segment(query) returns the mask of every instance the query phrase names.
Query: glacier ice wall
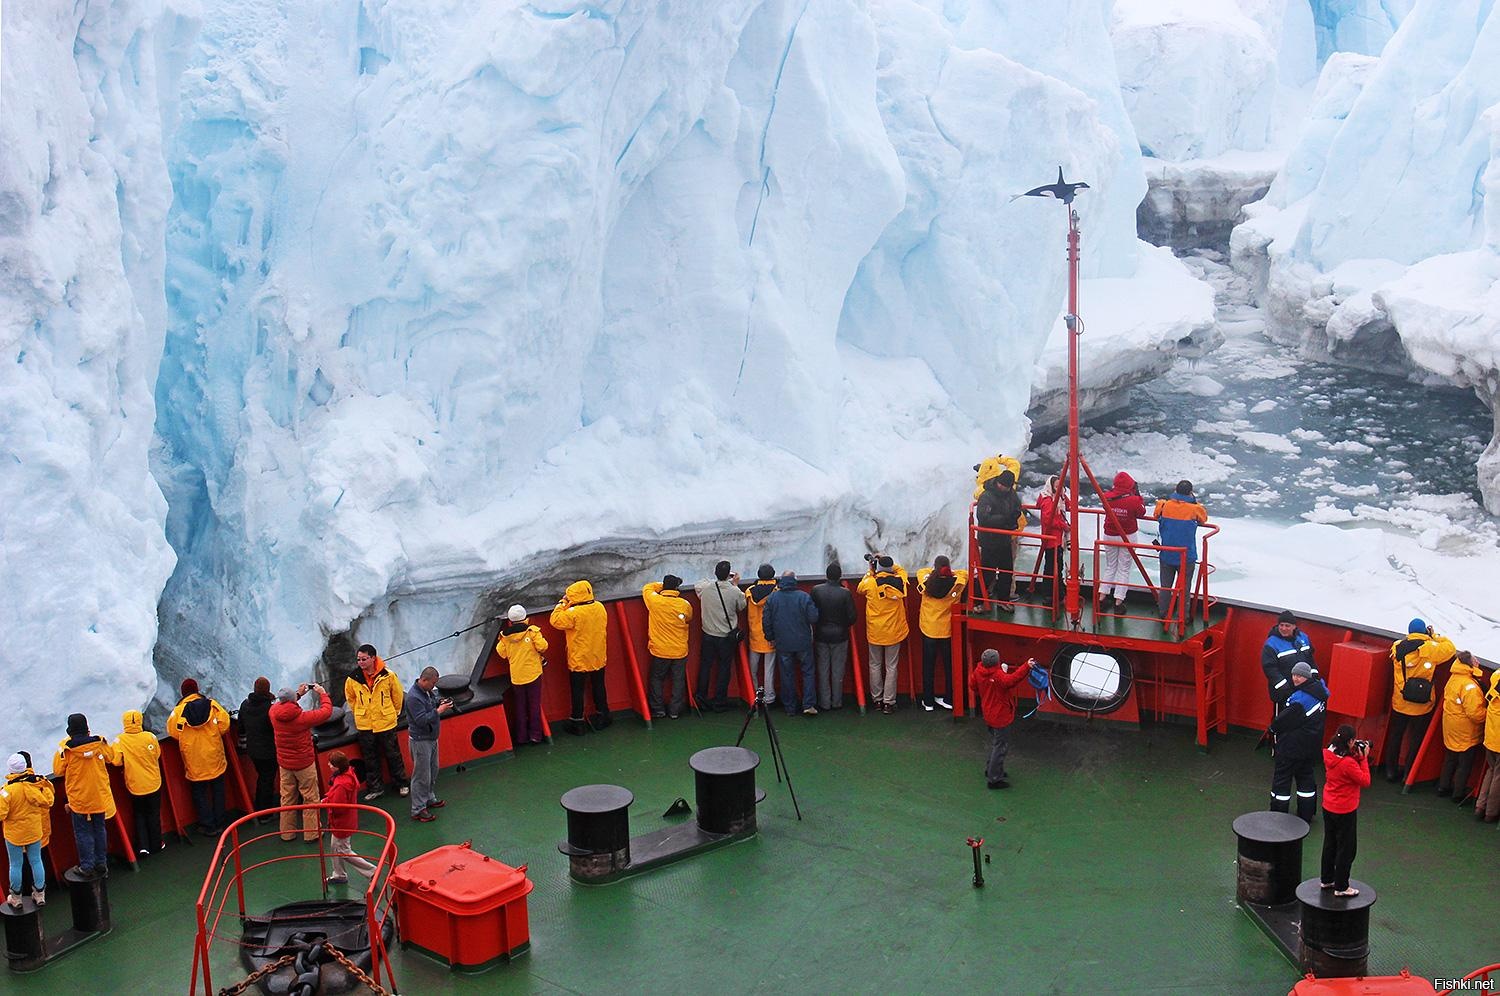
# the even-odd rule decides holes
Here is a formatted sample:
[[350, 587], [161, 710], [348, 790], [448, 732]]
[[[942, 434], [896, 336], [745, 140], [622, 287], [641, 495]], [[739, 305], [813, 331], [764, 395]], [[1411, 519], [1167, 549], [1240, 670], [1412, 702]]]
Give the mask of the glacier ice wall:
[[[1500, 370], [1495, 366], [1495, 120], [1500, 101], [1500, 15], [1487, 0], [1416, 4], [1376, 59], [1347, 56], [1328, 60], [1307, 128], [1264, 202], [1250, 207], [1250, 219], [1233, 233], [1234, 262], [1257, 282], [1271, 321], [1268, 331], [1313, 353], [1472, 388], [1495, 410], [1500, 404]], [[1479, 466], [1480, 487], [1492, 512], [1500, 509], [1500, 446], [1493, 439]]]
[[119, 712], [152, 696], [158, 684], [152, 663], [157, 597], [175, 562], [163, 530], [167, 504], [147, 465], [155, 414], [152, 393], [166, 312], [163, 294], [163, 227], [171, 192], [160, 140], [173, 115], [176, 77], [189, 51], [193, 31], [192, 4], [154, 0], [9, 4], [0, 36], [4, 111], [0, 121], [0, 416], [0, 508], [0, 586], [6, 591], [0, 618], [6, 641], [0, 664], [8, 690], [0, 709], [7, 751], [25, 747], [44, 759], [48, 745], [61, 737], [66, 712], [83, 711], [106, 733], [114, 728]]
[[[1009, 198], [1063, 167], [1097, 185], [1082, 203], [1093, 274], [1123, 278], [1135, 270], [1134, 207], [1144, 188], [1133, 133], [1118, 92], [1103, 0], [1075, 0], [1040, 11], [995, 0], [731, 0], [710, 4], [511, 2], [478, 10], [458, 0], [210, 0], [168, 155], [175, 196], [167, 237], [168, 332], [156, 391], [168, 533], [180, 560], [161, 601], [161, 672], [209, 674], [233, 695], [256, 673], [301, 675], [345, 629], [384, 648], [414, 644], [470, 621], [500, 599], [542, 603], [578, 571], [626, 586], [666, 567], [688, 575], [708, 569], [707, 549], [815, 570], [833, 550], [849, 558], [872, 546], [913, 557], [959, 540], [963, 510], [949, 498], [978, 451], [1022, 444], [1030, 374], [1063, 294], [1062, 211], [1053, 203]], [[447, 645], [440, 662], [459, 661], [474, 648]]]

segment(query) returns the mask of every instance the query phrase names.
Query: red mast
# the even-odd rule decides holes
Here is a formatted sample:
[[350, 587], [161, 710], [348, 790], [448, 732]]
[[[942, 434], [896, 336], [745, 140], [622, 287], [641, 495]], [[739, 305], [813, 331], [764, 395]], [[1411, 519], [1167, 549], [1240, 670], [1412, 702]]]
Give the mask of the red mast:
[[1078, 293], [1080, 250], [1080, 235], [1077, 212], [1071, 206], [1078, 191], [1090, 187], [1086, 182], [1066, 182], [1060, 166], [1056, 183], [1031, 189], [1021, 196], [1051, 197], [1064, 203], [1068, 219], [1068, 311], [1064, 318], [1068, 333], [1068, 455], [1064, 469], [1068, 490], [1068, 527], [1069, 549], [1065, 609], [1073, 629], [1081, 629], [1079, 505], [1079, 474], [1081, 462], [1079, 434], [1078, 379], [1079, 338], [1083, 329], [1078, 314]]

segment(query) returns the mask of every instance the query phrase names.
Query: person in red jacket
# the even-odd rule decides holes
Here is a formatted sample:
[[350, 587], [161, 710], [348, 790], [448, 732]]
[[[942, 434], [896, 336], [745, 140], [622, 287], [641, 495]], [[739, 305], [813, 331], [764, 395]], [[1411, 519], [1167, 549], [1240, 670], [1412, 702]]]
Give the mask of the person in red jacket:
[[979, 665], [970, 673], [969, 686], [973, 698], [980, 703], [982, 715], [990, 732], [990, 745], [986, 771], [987, 786], [991, 789], [1004, 789], [1009, 787], [1005, 766], [1005, 759], [1008, 752], [1008, 729], [1014, 719], [1018, 693], [1030, 670], [1036, 663], [1034, 659], [1014, 669], [1000, 662], [998, 651], [988, 648], [982, 653]]
[[1358, 895], [1358, 890], [1350, 887], [1349, 880], [1357, 843], [1357, 813], [1362, 789], [1369, 787], [1371, 780], [1367, 754], [1369, 744], [1354, 739], [1355, 729], [1346, 723], [1338, 728], [1330, 745], [1324, 752], [1326, 775], [1323, 804], [1324, 830], [1320, 884], [1324, 890], [1333, 890], [1335, 896], [1350, 897]]
[[[315, 747], [310, 730], [332, 718], [332, 704], [329, 695], [320, 684], [302, 684], [298, 689], [282, 688], [277, 695], [277, 701], [268, 711], [279, 771], [280, 803], [284, 807], [300, 804], [314, 805], [320, 801]], [[320, 834], [317, 810], [302, 811], [303, 840], [315, 841]], [[285, 841], [295, 840], [297, 814], [294, 810], [280, 813], [280, 836]], [[315, 709], [304, 711], [297, 701], [310, 690], [318, 692], [319, 704]]]
[[1061, 554], [1068, 523], [1067, 493], [1060, 477], [1054, 474], [1048, 479], [1047, 486], [1037, 499], [1042, 537], [1036, 565], [1032, 573], [1039, 575], [1033, 579], [1028, 589], [1028, 596], [1040, 595], [1041, 603], [1051, 605], [1062, 584]]
[[[344, 883], [349, 880], [343, 866], [348, 865], [368, 877], [375, 871], [375, 865], [354, 853], [352, 846], [352, 836], [358, 827], [358, 810], [341, 808], [330, 810], [329, 823], [332, 855], [331, 860], [333, 873], [324, 880], [328, 884]], [[335, 751], [328, 757], [333, 776], [324, 802], [357, 804], [362, 786], [347, 757], [342, 751]]]
[[[1102, 496], [1103, 505], [1113, 512], [1113, 516], [1106, 514], [1104, 518], [1104, 533], [1108, 540], [1133, 544], [1137, 542], [1137, 520], [1146, 515], [1146, 510], [1136, 482], [1126, 471], [1120, 471], [1114, 476], [1112, 488]], [[1133, 561], [1131, 549], [1123, 546], [1109, 546], [1105, 548], [1104, 563], [1099, 580], [1101, 594], [1100, 613], [1124, 608]]]

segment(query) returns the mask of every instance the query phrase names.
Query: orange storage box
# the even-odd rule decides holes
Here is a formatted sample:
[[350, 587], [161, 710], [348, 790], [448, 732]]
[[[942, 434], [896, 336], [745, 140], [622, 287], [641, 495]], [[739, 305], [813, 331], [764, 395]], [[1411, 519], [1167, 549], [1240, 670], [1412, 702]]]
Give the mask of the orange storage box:
[[476, 970], [521, 953], [530, 946], [526, 896], [534, 889], [526, 874], [526, 866], [514, 868], [476, 852], [468, 844], [445, 845], [396, 866], [390, 880], [395, 891], [399, 932], [404, 947], [416, 947], [447, 962], [454, 969]]
[[1326, 677], [1330, 693], [1327, 709], [1332, 714], [1362, 718], [1383, 716], [1389, 710], [1393, 676], [1388, 646], [1376, 646], [1355, 642], [1341, 642], [1333, 646]]

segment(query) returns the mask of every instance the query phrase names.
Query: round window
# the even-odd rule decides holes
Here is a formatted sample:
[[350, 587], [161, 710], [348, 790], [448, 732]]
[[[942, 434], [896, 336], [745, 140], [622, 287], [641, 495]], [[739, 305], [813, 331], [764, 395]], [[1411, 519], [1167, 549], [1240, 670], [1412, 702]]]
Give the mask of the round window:
[[1070, 644], [1061, 648], [1054, 657], [1051, 670], [1052, 687], [1055, 695], [1062, 704], [1075, 711], [1097, 714], [1108, 713], [1122, 706], [1130, 695], [1133, 675], [1129, 660], [1122, 652], [1097, 646]]

